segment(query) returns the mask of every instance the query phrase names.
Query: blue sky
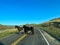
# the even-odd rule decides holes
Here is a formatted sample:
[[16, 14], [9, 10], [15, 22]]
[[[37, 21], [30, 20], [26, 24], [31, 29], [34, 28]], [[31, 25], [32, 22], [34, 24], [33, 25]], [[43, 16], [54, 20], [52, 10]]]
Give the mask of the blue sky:
[[0, 0], [0, 24], [9, 25], [18, 25], [27, 24], [28, 22], [28, 24], [32, 23], [36, 23], [36, 24], [40, 23], [45, 22], [54, 18], [60, 17], [60, 0]]

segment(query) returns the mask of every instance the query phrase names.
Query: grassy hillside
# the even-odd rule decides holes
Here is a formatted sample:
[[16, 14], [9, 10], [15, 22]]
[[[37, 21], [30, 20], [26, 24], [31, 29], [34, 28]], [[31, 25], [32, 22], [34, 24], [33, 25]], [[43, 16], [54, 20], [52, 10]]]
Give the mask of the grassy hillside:
[[11, 29], [15, 28], [13, 27], [15, 26], [4, 25], [0, 24], [0, 30]]
[[48, 33], [52, 36], [59, 40], [60, 42], [60, 18], [57, 18], [53, 19], [47, 22], [43, 23], [39, 25], [38, 26], [42, 29]]
[[[11, 26], [7, 25], [1, 25], [0, 23], [0, 38], [2, 38], [2, 37], [10, 35], [14, 33], [18, 32], [18, 31], [15, 27], [10, 25]], [[22, 27], [20, 27], [21, 29], [22, 31]]]
[[19, 31], [16, 29], [7, 29], [3, 31], [2, 29], [0, 32], [0, 38], [2, 38], [2, 37], [10, 35]]

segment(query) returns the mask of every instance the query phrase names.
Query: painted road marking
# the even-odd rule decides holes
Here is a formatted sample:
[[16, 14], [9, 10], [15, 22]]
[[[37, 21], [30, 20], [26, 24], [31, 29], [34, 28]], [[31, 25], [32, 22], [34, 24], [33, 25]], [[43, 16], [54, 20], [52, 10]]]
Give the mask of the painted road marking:
[[[21, 37], [11, 44], [11, 45], [15, 45], [27, 36], [27, 34], [23, 34]], [[29, 34], [31, 31], [28, 31]]]
[[39, 31], [45, 40], [48, 45], [51, 45], [49, 43], [42, 32], [39, 30]]
[[27, 34], [23, 34], [22, 36], [13, 43], [10, 45], [15, 45], [19, 42], [24, 38], [28, 35]]

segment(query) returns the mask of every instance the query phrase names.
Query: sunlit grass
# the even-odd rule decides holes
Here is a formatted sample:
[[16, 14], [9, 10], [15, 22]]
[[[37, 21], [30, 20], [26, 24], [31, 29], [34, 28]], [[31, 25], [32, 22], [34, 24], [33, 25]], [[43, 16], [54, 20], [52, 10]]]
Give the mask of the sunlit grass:
[[51, 26], [47, 27], [42, 27], [43, 30], [46, 31], [50, 34], [58, 39], [60, 39], [60, 29], [53, 27], [49, 27]]
[[19, 31], [15, 29], [9, 29], [7, 30], [1, 31], [0, 34], [0, 38], [2, 38], [2, 37], [10, 35]]

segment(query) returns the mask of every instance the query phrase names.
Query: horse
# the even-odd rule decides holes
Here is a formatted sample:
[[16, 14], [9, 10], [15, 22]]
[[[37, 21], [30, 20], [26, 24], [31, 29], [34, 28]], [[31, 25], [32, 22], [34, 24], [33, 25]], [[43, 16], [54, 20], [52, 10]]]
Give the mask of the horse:
[[22, 27], [16, 26], [14, 27], [17, 28], [19, 32], [22, 30]]
[[34, 28], [31, 26], [29, 26], [23, 25], [24, 30], [25, 34], [28, 34], [28, 31], [31, 31], [33, 35], [34, 33]]

